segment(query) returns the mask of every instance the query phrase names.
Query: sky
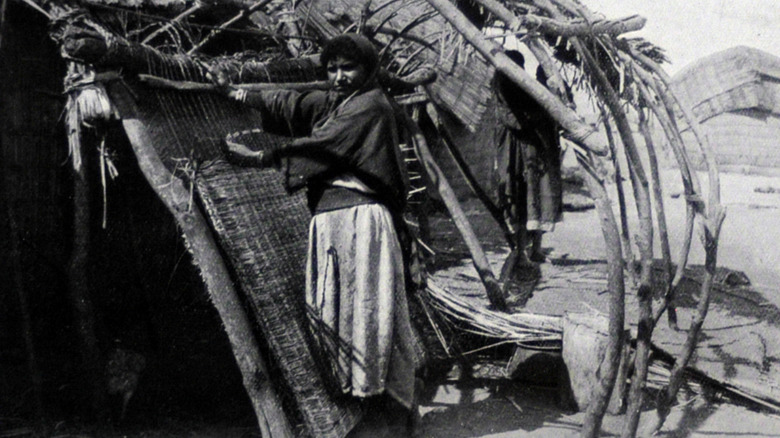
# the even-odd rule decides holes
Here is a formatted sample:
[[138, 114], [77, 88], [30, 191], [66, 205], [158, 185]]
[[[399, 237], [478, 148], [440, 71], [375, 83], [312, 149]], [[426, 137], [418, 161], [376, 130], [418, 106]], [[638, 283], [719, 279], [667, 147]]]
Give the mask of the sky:
[[738, 45], [750, 46], [780, 56], [780, 0], [580, 0], [592, 11], [602, 14], [607, 18], [617, 18], [637, 14], [647, 18], [647, 23], [643, 29], [626, 35], [640, 36], [665, 49], [672, 63], [665, 66], [667, 71], [672, 75], [690, 63], [701, 57]]

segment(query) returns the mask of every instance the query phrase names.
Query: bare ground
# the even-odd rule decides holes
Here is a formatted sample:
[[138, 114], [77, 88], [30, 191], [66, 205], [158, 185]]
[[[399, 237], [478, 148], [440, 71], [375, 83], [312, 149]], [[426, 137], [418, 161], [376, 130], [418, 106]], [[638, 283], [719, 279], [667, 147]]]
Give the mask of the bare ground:
[[[780, 234], [780, 195], [766, 187], [780, 187], [780, 180], [729, 174], [723, 178], [724, 201], [729, 211], [721, 242], [720, 265], [745, 272], [753, 285], [718, 288], [702, 341], [703, 349], [694, 365], [710, 375], [753, 391], [773, 393], [780, 364], [780, 334], [779, 326]], [[497, 369], [477, 369], [468, 374], [460, 367], [445, 367], [427, 381], [419, 411], [422, 415], [411, 434], [399, 412], [373, 412], [368, 415], [363, 436], [374, 438], [411, 436], [428, 438], [489, 437], [556, 437], [577, 436], [583, 417], [563, 401], [557, 366], [561, 362], [555, 354], [531, 354], [511, 378], [496, 378]], [[595, 212], [582, 209], [582, 199], [574, 199], [563, 223], [544, 240], [549, 262], [542, 265], [542, 279], [524, 310], [548, 314], [604, 309], [605, 290], [603, 248]], [[765, 407], [718, 387], [696, 383], [686, 387], [660, 436], [675, 437], [708, 437], [719, 436], [780, 437], [780, 419]], [[99, 428], [83, 424], [56, 424], [48, 436], [67, 437], [145, 437], [246, 438], [259, 436], [251, 416], [241, 415], [227, 421], [183, 418]], [[453, 289], [479, 290], [480, 286], [463, 244], [447, 218], [441, 215], [432, 219], [435, 278], [449, 283]], [[465, 204], [470, 220], [484, 243], [496, 271], [507, 251], [493, 220], [472, 200]], [[673, 182], [665, 188], [669, 201], [667, 205], [673, 248], [679, 243], [683, 203]], [[683, 328], [690, 318], [696, 294], [696, 273], [692, 273], [689, 291], [678, 304]], [[658, 345], [673, 354], [680, 345], [682, 335], [662, 326], [656, 336]], [[4, 436], [32, 436], [32, 427], [1, 418]], [[603, 423], [603, 436], [619, 436], [624, 417], [608, 415]], [[650, 394], [666, 379], [662, 367], [656, 367], [648, 389]], [[653, 417], [651, 402], [642, 415], [645, 423]], [[701, 252], [694, 251], [691, 263], [701, 264]], [[633, 305], [629, 296], [628, 309]]]

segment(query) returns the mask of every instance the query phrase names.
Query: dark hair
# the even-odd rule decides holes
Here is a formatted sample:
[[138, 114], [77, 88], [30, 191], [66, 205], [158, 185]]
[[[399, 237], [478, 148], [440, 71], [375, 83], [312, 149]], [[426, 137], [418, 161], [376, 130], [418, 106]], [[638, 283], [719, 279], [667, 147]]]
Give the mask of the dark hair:
[[[494, 91], [507, 98], [511, 98], [512, 95], [525, 95], [526, 93], [518, 86], [504, 73], [496, 69], [491, 82]], [[507, 50], [503, 53], [522, 69], [524, 69], [524, 57], [522, 53], [516, 50]]]
[[364, 66], [367, 72], [373, 72], [378, 64], [378, 54], [373, 44], [364, 36], [352, 33], [337, 36], [331, 39], [326, 43], [320, 56], [320, 62], [322, 66], [326, 67], [328, 62], [338, 57], [342, 57], [356, 62]]
[[516, 50], [509, 50], [505, 51], [505, 53], [508, 57], [522, 68], [524, 68], [524, 57], [521, 52], [520, 52]]

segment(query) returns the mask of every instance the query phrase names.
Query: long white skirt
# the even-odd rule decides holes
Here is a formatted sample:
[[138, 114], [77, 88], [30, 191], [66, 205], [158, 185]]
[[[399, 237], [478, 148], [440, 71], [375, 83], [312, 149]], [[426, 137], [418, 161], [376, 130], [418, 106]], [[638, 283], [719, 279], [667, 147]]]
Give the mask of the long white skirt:
[[321, 365], [328, 370], [342, 392], [362, 398], [386, 392], [408, 407], [412, 406], [414, 394], [414, 373], [422, 361], [419, 339], [411, 327], [405, 289], [402, 253], [391, 215], [385, 206], [378, 204], [368, 204], [316, 214], [311, 221], [307, 264], [306, 301], [315, 340], [325, 357]]

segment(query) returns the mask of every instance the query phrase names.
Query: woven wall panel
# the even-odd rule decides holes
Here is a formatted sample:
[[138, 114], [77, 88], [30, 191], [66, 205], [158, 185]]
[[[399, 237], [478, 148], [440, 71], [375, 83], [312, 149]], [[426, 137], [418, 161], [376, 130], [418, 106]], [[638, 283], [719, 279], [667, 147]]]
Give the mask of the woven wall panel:
[[[128, 81], [112, 83], [108, 93], [122, 117], [140, 120], [144, 125], [156, 151], [170, 172], [186, 181], [192, 182], [234, 275], [235, 279], [264, 338], [270, 346], [273, 359], [281, 370], [298, 411], [292, 417], [303, 419], [307, 436], [342, 438], [361, 417], [355, 400], [336, 397], [328, 392], [310, 345], [303, 309], [304, 265], [309, 214], [302, 196], [287, 195], [277, 171], [235, 167], [223, 160], [222, 145], [227, 134], [261, 126], [258, 114], [215, 93], [174, 91], [148, 88]], [[157, 65], [151, 72], [160, 76], [199, 80], [198, 71], [177, 65]], [[260, 134], [252, 143], [255, 148], [278, 146], [282, 138]]]
[[693, 107], [694, 116], [701, 122], [706, 121], [710, 118], [726, 112], [748, 109], [754, 109], [768, 112], [772, 112], [776, 110], [776, 103], [780, 94], [775, 95], [775, 89], [768, 84], [765, 84], [759, 81], [752, 81], [731, 89], [724, 93], [715, 95], [707, 99], [702, 101]]
[[[715, 153], [717, 164], [733, 166], [746, 166], [770, 168], [775, 167], [780, 168], [780, 116], [771, 115], [754, 111], [742, 111], [738, 113], [727, 113], [718, 115], [708, 120], [703, 124], [703, 128]], [[687, 146], [686, 151], [697, 169], [703, 169], [704, 165], [702, 157], [696, 145], [694, 135], [689, 131], [684, 131], [683, 138]]]
[[309, 214], [302, 195], [291, 197], [285, 193], [279, 173], [275, 171], [235, 167], [223, 161], [218, 161], [202, 170], [197, 180], [198, 189], [214, 228], [230, 259], [242, 288], [246, 293], [253, 310], [292, 390], [311, 434], [317, 437], [342, 437], [353, 427], [359, 417], [357, 407], [352, 400], [331, 397], [318, 371], [319, 367], [311, 350], [305, 321], [303, 297], [307, 227]]

